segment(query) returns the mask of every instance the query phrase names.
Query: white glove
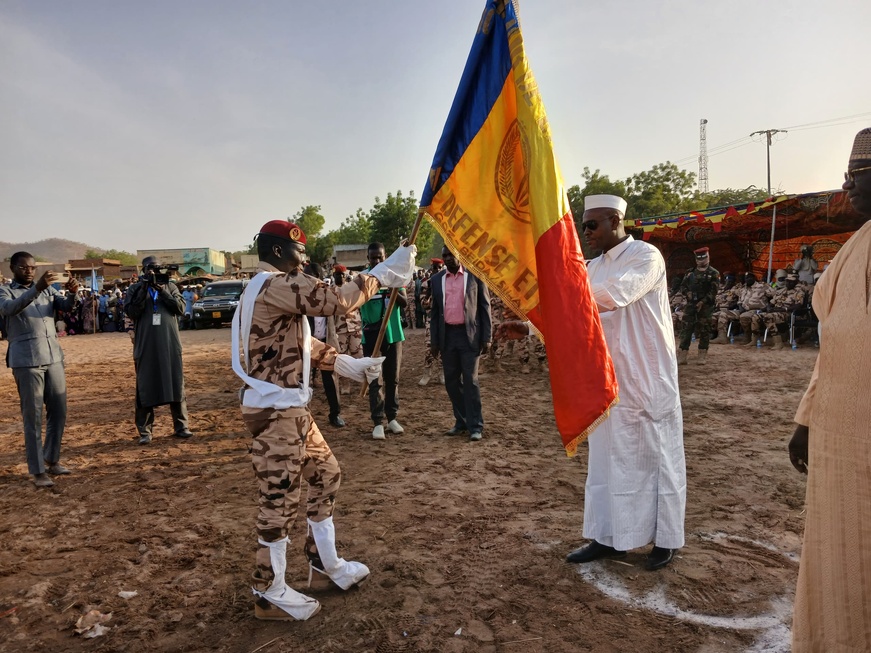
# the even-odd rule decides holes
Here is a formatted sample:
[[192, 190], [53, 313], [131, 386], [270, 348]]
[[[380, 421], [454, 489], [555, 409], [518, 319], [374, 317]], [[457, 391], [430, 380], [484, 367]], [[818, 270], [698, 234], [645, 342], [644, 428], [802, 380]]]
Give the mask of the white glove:
[[417, 250], [415, 245], [401, 246], [384, 261], [372, 268], [368, 273], [378, 279], [381, 285], [391, 288], [401, 288], [408, 284], [414, 273]]
[[334, 370], [340, 375], [356, 381], [366, 381], [369, 383], [379, 378], [385, 357], [379, 357], [375, 358], [369, 357], [357, 358], [344, 354], [338, 354], [334, 366]]

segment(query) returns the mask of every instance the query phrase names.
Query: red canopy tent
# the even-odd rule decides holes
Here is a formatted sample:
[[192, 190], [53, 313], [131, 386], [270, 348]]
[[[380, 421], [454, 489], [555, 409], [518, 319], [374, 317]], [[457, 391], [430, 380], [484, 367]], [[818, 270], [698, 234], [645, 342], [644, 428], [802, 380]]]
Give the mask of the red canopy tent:
[[658, 247], [665, 258], [669, 276], [686, 272], [695, 265], [693, 250], [702, 246], [710, 247], [712, 265], [722, 273], [729, 271], [740, 273], [752, 270], [761, 280], [768, 269], [772, 232], [772, 220], [774, 216], [774, 249], [771, 253], [772, 269], [790, 269], [795, 259], [800, 258], [800, 246], [810, 244], [821, 269], [831, 260], [843, 244], [862, 224], [863, 220], [849, 202], [843, 190], [805, 194], [776, 196], [760, 202], [625, 221], [626, 231]]

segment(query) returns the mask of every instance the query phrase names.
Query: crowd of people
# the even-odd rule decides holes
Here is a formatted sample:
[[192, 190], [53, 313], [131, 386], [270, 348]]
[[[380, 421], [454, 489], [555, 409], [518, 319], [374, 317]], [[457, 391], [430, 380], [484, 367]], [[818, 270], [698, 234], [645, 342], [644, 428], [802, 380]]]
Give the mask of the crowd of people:
[[[737, 336], [753, 347], [770, 337], [782, 349], [791, 315], [812, 310], [819, 319], [820, 355], [795, 419], [797, 426], [789, 447], [790, 461], [808, 477], [807, 521], [793, 624], [793, 651], [866, 650], [871, 643], [871, 565], [866, 524], [871, 523], [871, 409], [865, 395], [871, 383], [867, 345], [871, 337], [871, 131], [857, 135], [843, 186], [854, 208], [869, 221], [848, 241], [823, 274], [807, 248], [790, 270], [779, 270], [769, 284], [747, 272], [740, 288], [735, 273], [718, 274], [705, 247], [695, 251], [696, 266], [668, 287], [664, 258], [656, 248], [625, 233], [626, 200], [612, 195], [585, 196], [581, 234], [600, 255], [588, 262], [588, 277], [620, 388], [620, 400], [590, 434], [583, 530], [587, 543], [567, 555], [567, 563], [584, 564], [652, 544], [645, 567], [653, 572], [670, 564], [683, 544], [687, 488], [678, 370], [695, 338], [702, 363], [709, 344], [728, 344]], [[287, 586], [285, 579], [289, 533], [299, 508], [301, 480], [308, 484], [304, 552], [309, 564], [309, 586], [348, 589], [368, 578], [368, 567], [338, 556], [333, 514], [342, 471], [309, 409], [315, 370], [320, 370], [325, 391], [331, 385], [330, 424], [342, 428], [338, 398], [345, 386], [334, 375], [363, 383], [368, 390], [374, 440], [405, 431], [399, 420], [399, 381], [405, 328], [426, 328], [429, 366], [440, 360], [454, 421], [444, 434], [481, 441], [485, 422], [478, 382], [479, 361], [499, 343], [531, 341], [532, 326], [498, 305], [483, 282], [468, 271], [447, 245], [426, 273], [415, 272], [416, 247], [402, 245], [388, 257], [382, 242], [368, 245], [368, 267], [354, 275], [336, 265], [328, 276], [310, 263], [304, 272], [306, 236], [297, 225], [278, 219], [262, 226], [256, 239], [260, 272], [248, 283], [233, 318], [231, 367], [244, 384], [239, 394], [241, 416], [252, 437], [252, 461], [260, 493], [253, 584], [257, 619], [304, 620], [319, 612], [320, 602]], [[28, 468], [39, 488], [54, 484], [49, 476], [71, 473], [59, 460], [66, 416], [66, 389], [57, 315], [67, 315], [81, 302], [78, 282], [69, 280], [63, 293], [53, 287], [60, 275], [48, 271], [36, 281], [34, 257], [24, 251], [11, 257], [12, 283], [0, 287], [0, 313], [8, 322], [8, 360], [19, 391]], [[155, 406], [170, 405], [177, 438], [189, 438], [179, 327], [189, 301], [152, 258], [143, 260], [143, 274], [114, 305], [123, 307], [134, 348], [136, 375], [136, 424], [141, 445], [150, 442]], [[41, 436], [44, 405], [46, 418], [45, 441]], [[99, 313], [100, 299], [87, 301]]]
[[778, 269], [770, 282], [760, 281], [753, 272], [745, 272], [739, 279], [735, 272], [727, 272], [722, 276], [711, 264], [708, 246], [695, 250], [696, 267], [674, 278], [670, 285], [669, 298], [673, 327], [679, 334], [678, 365], [686, 364], [691, 343], [698, 340], [698, 363], [705, 364], [709, 344], [739, 344], [750, 347], [761, 347], [767, 343], [777, 350], [790, 346], [796, 349], [801, 341], [817, 343], [816, 328], [817, 319], [813, 312], [812, 301], [814, 286], [823, 273], [814, 271], [819, 267], [810, 247], [804, 245], [801, 256], [790, 269]]

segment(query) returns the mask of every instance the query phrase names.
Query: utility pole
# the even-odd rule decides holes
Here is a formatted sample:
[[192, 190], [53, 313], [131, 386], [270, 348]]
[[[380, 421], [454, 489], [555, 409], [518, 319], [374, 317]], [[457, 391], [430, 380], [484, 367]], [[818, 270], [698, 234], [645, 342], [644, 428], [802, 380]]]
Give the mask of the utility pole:
[[698, 186], [700, 194], [706, 194], [708, 191], [708, 161], [706, 145], [706, 131], [707, 119], [700, 119], [700, 139], [699, 162], [699, 181]]
[[[771, 197], [771, 177], [770, 154], [770, 149], [772, 142], [772, 136], [777, 133], [786, 133], [786, 130], [771, 129], [754, 132], [749, 136], [761, 135], [765, 133], [767, 146], [766, 148], [767, 160], [767, 174], [768, 196]], [[766, 282], [770, 284], [773, 261], [773, 255], [775, 232], [777, 210], [777, 206], [775, 203], [772, 213], [771, 234], [770, 239], [768, 263], [767, 277]]]
[[750, 137], [765, 134], [767, 146], [766, 150], [767, 156], [767, 183], [769, 198], [771, 195], [771, 176], [770, 153], [770, 148], [772, 144], [772, 136], [777, 133], [787, 133], [787, 130], [773, 129], [763, 130], [754, 132], [750, 134]]

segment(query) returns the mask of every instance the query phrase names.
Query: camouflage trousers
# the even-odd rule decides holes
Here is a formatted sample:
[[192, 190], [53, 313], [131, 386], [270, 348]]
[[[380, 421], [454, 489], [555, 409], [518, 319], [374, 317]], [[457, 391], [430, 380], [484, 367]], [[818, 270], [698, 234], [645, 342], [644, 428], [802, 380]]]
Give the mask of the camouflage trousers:
[[[286, 537], [297, 516], [303, 479], [308, 483], [306, 517], [317, 523], [333, 515], [335, 497], [341, 483], [341, 472], [338, 462], [314, 422], [310, 413], [293, 417], [282, 416], [274, 411], [267, 410], [253, 415], [242, 415], [246, 426], [253, 436], [251, 450], [253, 468], [258, 481], [259, 497], [259, 509], [256, 527], [258, 538], [266, 542], [274, 542]], [[259, 544], [256, 556], [255, 588], [264, 592], [275, 577], [271, 564], [269, 547]], [[309, 561], [317, 562], [319, 558], [316, 543], [309, 532], [303, 548]]]
[[682, 325], [683, 319], [683, 311], [672, 312], [673, 327], [675, 332], [679, 333]]
[[524, 366], [529, 363], [531, 353], [535, 355], [539, 363], [546, 361], [546, 351], [544, 345], [537, 336], [531, 334], [520, 340], [494, 339], [491, 347], [489, 356], [491, 361], [498, 361], [503, 359], [506, 354], [511, 355], [516, 352], [520, 361]]
[[430, 342], [431, 338], [430, 323], [428, 319], [427, 319], [425, 327], [424, 338], [425, 354], [424, 365], [427, 370], [431, 369], [434, 361], [437, 360], [441, 361], [441, 354], [440, 350], [434, 357], [431, 351]]
[[362, 333], [357, 333], [343, 332], [337, 334], [338, 344], [338, 351], [342, 354], [346, 354], [355, 358], [360, 358], [362, 355]]
[[693, 333], [697, 333], [699, 342], [698, 348], [702, 350], [708, 349], [712, 327], [712, 309], [708, 308], [698, 311], [694, 306], [687, 305], [683, 317], [679, 348], [684, 350], [688, 350], [692, 339]]
[[726, 331], [730, 322], [741, 319], [739, 311], [730, 309], [720, 309], [713, 315], [712, 319], [718, 330]]
[[769, 328], [769, 332], [773, 334], [781, 330], [778, 326], [785, 324], [789, 321], [790, 313], [777, 311], [762, 314], [765, 327]]
[[743, 333], [747, 336], [749, 336], [754, 333], [759, 334], [763, 331], [763, 314], [753, 310], [742, 312], [739, 317]]

